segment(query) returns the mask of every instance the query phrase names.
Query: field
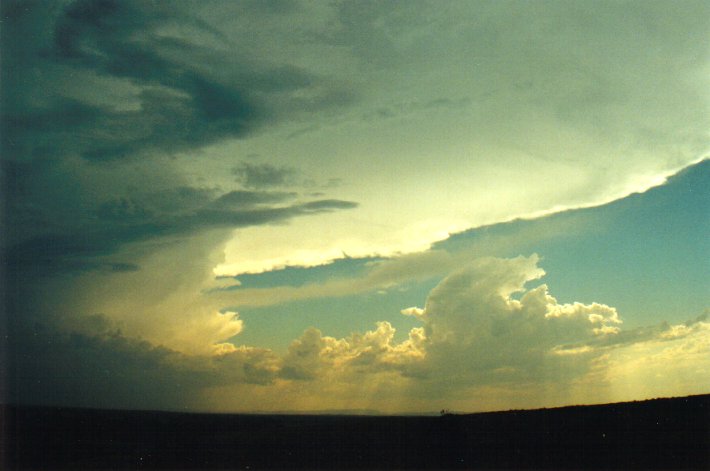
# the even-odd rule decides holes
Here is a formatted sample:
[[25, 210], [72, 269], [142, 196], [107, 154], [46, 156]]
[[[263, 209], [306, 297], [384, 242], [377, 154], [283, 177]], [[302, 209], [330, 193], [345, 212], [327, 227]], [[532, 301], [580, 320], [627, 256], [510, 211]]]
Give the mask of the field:
[[435, 469], [710, 469], [710, 395], [603, 405], [430, 417], [302, 415], [234, 415], [7, 406], [3, 407], [3, 464], [6, 469]]

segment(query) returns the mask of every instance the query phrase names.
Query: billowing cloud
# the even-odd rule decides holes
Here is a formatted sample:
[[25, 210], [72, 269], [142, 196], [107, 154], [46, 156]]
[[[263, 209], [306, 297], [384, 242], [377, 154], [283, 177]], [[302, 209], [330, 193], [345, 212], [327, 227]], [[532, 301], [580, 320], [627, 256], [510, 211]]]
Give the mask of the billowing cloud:
[[553, 375], [559, 378], [584, 374], [584, 366], [575, 359], [569, 365], [556, 353], [566, 345], [618, 333], [621, 322], [615, 309], [602, 304], [561, 304], [550, 294], [545, 284], [528, 290], [525, 285], [544, 276], [544, 271], [537, 266], [538, 256], [510, 259], [485, 258], [477, 260], [470, 266], [447, 277], [431, 292], [423, 309], [412, 308], [405, 310], [404, 314], [413, 315], [423, 321], [427, 342], [427, 353], [433, 374], [443, 379], [454, 377], [463, 383], [471, 385], [481, 381], [542, 381]]
[[416, 328], [411, 331], [407, 340], [400, 343], [393, 342], [395, 331], [389, 322], [379, 322], [376, 329], [362, 334], [353, 334], [347, 338], [341, 339], [325, 336], [315, 328], [308, 329], [302, 336], [291, 344], [287, 354], [284, 358], [280, 374], [284, 378], [298, 380], [308, 380], [321, 379], [332, 374], [338, 378], [350, 381], [361, 381], [354, 377], [360, 374], [372, 374], [382, 371], [392, 370], [399, 371], [424, 358], [424, 329]]
[[[380, 322], [374, 330], [337, 339], [312, 328], [292, 342], [282, 361], [274, 389], [260, 392], [278, 404], [275, 391], [290, 392], [297, 396], [295, 407], [314, 408], [326, 390], [329, 397], [320, 407], [378, 407], [388, 411], [435, 410], [440, 406], [453, 406], [466, 410], [514, 406], [527, 407], [579, 402], [630, 399], [618, 393], [625, 380], [623, 371], [629, 372], [621, 358], [633, 358], [632, 351], [662, 350], [666, 355], [654, 366], [670, 369], [682, 376], [710, 366], [698, 352], [707, 350], [709, 325], [705, 316], [679, 325], [662, 324], [625, 330], [617, 309], [601, 303], [560, 303], [544, 284], [528, 288], [544, 275], [536, 255], [511, 259], [489, 258], [478, 259], [448, 276], [430, 293], [424, 308], [412, 307], [401, 310], [403, 315], [416, 317], [423, 325], [410, 330], [407, 340], [394, 341], [395, 331], [389, 322]], [[650, 370], [634, 373], [639, 378], [655, 374]], [[365, 390], [370, 396], [358, 398]]]
[[[389, 412], [432, 411], [444, 407], [469, 410], [556, 405], [563, 403], [629, 399], [634, 397], [628, 388], [629, 380], [648, 393], [677, 393], [709, 369], [710, 326], [705, 315], [679, 325], [662, 324], [625, 330], [616, 309], [600, 303], [560, 303], [543, 283], [529, 288], [544, 275], [536, 255], [510, 259], [482, 258], [451, 274], [430, 292], [424, 307], [404, 308], [401, 314], [415, 317], [422, 325], [411, 329], [406, 338], [398, 341], [392, 323], [382, 320], [371, 330], [337, 339], [314, 327], [306, 330], [282, 355], [268, 349], [238, 345], [239, 333], [246, 327], [235, 312], [215, 312], [199, 301], [201, 292], [170, 290], [170, 286], [196, 286], [196, 274], [210, 265], [203, 254], [189, 276], [175, 273], [162, 286], [151, 286], [160, 301], [137, 312], [129, 294], [142, 298], [140, 271], [122, 285], [112, 282], [113, 297], [99, 296], [102, 282], [86, 286], [104, 302], [102, 315], [46, 317], [14, 319], [10, 347], [14, 360], [10, 365], [17, 390], [30, 402], [42, 402], [35, 384], [39, 378], [52, 390], [51, 401], [81, 405], [207, 408], [211, 410], [275, 410], [376, 409]], [[67, 368], [75, 370], [70, 382], [52, 373]], [[678, 379], [667, 385], [659, 373]], [[702, 385], [690, 389], [702, 392]], [[81, 304], [73, 305], [81, 313]]]
[[18, 323], [30, 325], [35, 322], [49, 325], [61, 332], [73, 331], [88, 335], [100, 334], [104, 328], [86, 320], [98, 314], [127, 337], [137, 338], [178, 351], [193, 354], [207, 354], [220, 348], [219, 344], [241, 331], [244, 325], [237, 315], [223, 311], [222, 307], [202, 300], [202, 291], [212, 286], [211, 265], [220, 257], [219, 244], [224, 238], [223, 231], [217, 230], [190, 237], [174, 237], [155, 246], [139, 247], [134, 246], [112, 255], [109, 259], [129, 257], [140, 265], [134, 270], [80, 270], [41, 278], [16, 276], [15, 288], [9, 297], [11, 310]]
[[[322, 384], [328, 382], [332, 391], [340, 390], [344, 395], [350, 384], [366, 380], [378, 385], [387, 384], [413, 404], [428, 403], [431, 410], [442, 400], [470, 409], [474, 400], [483, 400], [491, 408], [502, 398], [513, 404], [541, 405], [588, 400], [596, 394], [597, 399], [617, 397], [613, 390], [624, 379], [619, 375], [620, 364], [611, 358], [628, 355], [628, 349], [649, 349], [667, 342], [676, 344], [663, 350], [674, 353], [673, 361], [688, 361], [683, 370], [708, 367], [707, 361], [698, 361], [697, 349], [707, 349], [708, 325], [705, 316], [681, 325], [663, 325], [622, 331], [622, 321], [615, 308], [599, 303], [559, 303], [544, 284], [531, 288], [526, 286], [545, 275], [538, 266], [538, 256], [511, 259], [483, 258], [448, 276], [430, 294], [424, 308], [411, 307], [402, 310], [402, 314], [416, 317], [424, 325], [412, 329], [407, 340], [393, 343], [394, 330], [388, 322], [380, 322], [375, 330], [341, 339], [325, 336], [313, 327], [292, 343], [283, 359], [279, 376], [284, 380]], [[373, 403], [386, 404], [394, 398], [379, 390]], [[315, 385], [303, 386], [304, 390], [317, 390]]]

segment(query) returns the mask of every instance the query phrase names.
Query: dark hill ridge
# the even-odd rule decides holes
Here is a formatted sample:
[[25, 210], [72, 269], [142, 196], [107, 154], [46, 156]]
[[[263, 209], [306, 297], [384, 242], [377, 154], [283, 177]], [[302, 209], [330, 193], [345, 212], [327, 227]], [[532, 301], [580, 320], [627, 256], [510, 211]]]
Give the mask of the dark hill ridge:
[[690, 397], [601, 405], [429, 417], [382, 416], [238, 415], [80, 409], [19, 406], [4, 406], [3, 411], [3, 463], [5, 469], [325, 469], [521, 469], [710, 469], [710, 394]]

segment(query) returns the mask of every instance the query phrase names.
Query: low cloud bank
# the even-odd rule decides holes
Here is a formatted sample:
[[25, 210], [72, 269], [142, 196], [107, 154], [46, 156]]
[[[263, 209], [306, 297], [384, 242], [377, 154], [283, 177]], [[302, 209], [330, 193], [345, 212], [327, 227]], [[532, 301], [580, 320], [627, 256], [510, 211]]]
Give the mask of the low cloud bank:
[[[573, 402], [597, 402], [638, 397], [619, 386], [632, 381], [639, 384], [638, 395], [657, 391], [682, 393], [692, 373], [710, 370], [710, 324], [706, 314], [680, 325], [663, 324], [626, 330], [615, 308], [602, 304], [560, 303], [545, 284], [527, 287], [544, 276], [536, 255], [509, 259], [481, 258], [447, 277], [431, 291], [424, 307], [404, 308], [401, 314], [416, 317], [422, 325], [411, 329], [406, 340], [395, 342], [395, 330], [388, 321], [378, 322], [373, 330], [337, 339], [311, 327], [292, 343], [283, 356], [267, 349], [235, 345], [225, 341], [243, 328], [236, 313], [222, 313], [204, 327], [210, 335], [199, 335], [210, 343], [201, 353], [186, 353], [123, 334], [109, 318], [93, 317], [92, 334], [52, 328], [38, 323], [31, 326], [17, 324], [13, 330], [10, 398], [22, 402], [41, 402], [109, 407], [185, 408], [211, 410], [270, 410], [334, 408], [373, 408], [390, 412], [437, 410], [440, 405], [466, 410], [555, 405]], [[657, 377], [659, 371], [676, 379], [669, 383]], [[183, 326], [191, 336], [195, 327]]]

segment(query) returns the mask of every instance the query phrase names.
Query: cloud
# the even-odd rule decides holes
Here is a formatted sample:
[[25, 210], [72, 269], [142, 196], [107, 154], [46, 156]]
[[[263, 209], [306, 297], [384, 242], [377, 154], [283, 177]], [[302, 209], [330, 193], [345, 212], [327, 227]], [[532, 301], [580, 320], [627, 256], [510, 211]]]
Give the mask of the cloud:
[[[559, 354], [568, 354], [580, 351], [593, 351], [602, 352], [606, 350], [614, 349], [647, 342], [666, 342], [684, 339], [705, 331], [708, 325], [708, 315], [707, 313], [680, 324], [670, 324], [665, 321], [655, 325], [642, 326], [632, 329], [623, 330], [618, 327], [605, 325], [594, 330], [597, 334], [604, 334], [611, 333], [616, 335], [601, 335], [587, 342], [562, 346], [555, 352]], [[621, 323], [618, 319], [614, 323]]]
[[[44, 274], [59, 271], [72, 271], [104, 266], [107, 262], [96, 257], [110, 256], [128, 244], [172, 236], [187, 235], [218, 228], [230, 229], [283, 222], [296, 217], [354, 208], [358, 205], [353, 202], [330, 199], [289, 202], [298, 196], [294, 193], [237, 190], [221, 194], [207, 188], [178, 187], [155, 192], [137, 193], [111, 197], [106, 194], [102, 202], [82, 201], [65, 201], [66, 206], [62, 207], [62, 201], [48, 203], [46, 207], [35, 207], [34, 214], [26, 210], [28, 203], [22, 196], [22, 192], [11, 189], [7, 192], [12, 227], [5, 253], [5, 262], [17, 269], [41, 269]], [[72, 213], [71, 208], [80, 205], [84, 207], [81, 213]], [[50, 210], [58, 204], [59, 209], [56, 213]], [[129, 261], [112, 261], [112, 263], [132, 263]]]
[[471, 99], [466, 97], [460, 98], [456, 98], [440, 97], [423, 102], [417, 101], [395, 103], [387, 107], [380, 107], [373, 111], [363, 114], [363, 121], [371, 122], [374, 120], [383, 120], [396, 118], [400, 118], [403, 116], [421, 114], [419, 113], [434, 111], [441, 109], [454, 109], [452, 110], [465, 109], [471, 105]]
[[[543, 283], [529, 289], [527, 285], [540, 279], [545, 273], [538, 265], [538, 256], [510, 258], [482, 258], [449, 275], [430, 292], [424, 308], [412, 307], [401, 310], [403, 314], [417, 318], [423, 325], [410, 330], [407, 341], [393, 342], [395, 330], [389, 322], [380, 322], [374, 330], [340, 339], [326, 336], [313, 327], [292, 343], [282, 362], [279, 377], [285, 380], [322, 384], [328, 381], [332, 390], [344, 392], [350, 384], [360, 382], [363, 375], [376, 384], [387, 384], [400, 394], [402, 401], [424, 401], [431, 410], [438, 401], [444, 400], [470, 410], [474, 400], [481, 400], [491, 409], [504, 397], [508, 404], [523, 404], [528, 407], [587, 401], [603, 401], [613, 396], [611, 388], [623, 382], [615, 357], [630, 349], [646, 350], [667, 342], [676, 344], [664, 350], [678, 356], [667, 356], [665, 366], [671, 368], [673, 362], [695, 359], [689, 368], [698, 368], [696, 350], [706, 349], [708, 333], [706, 316], [680, 325], [662, 325], [626, 330], [621, 329], [622, 321], [615, 308], [599, 303], [559, 303]], [[375, 403], [388, 403], [393, 397], [379, 389]], [[317, 395], [314, 385], [303, 387]]]
[[[32, 323], [55, 321], [62, 336], [99, 311], [123, 330], [127, 349], [142, 349], [131, 342], [140, 336], [152, 346], [190, 357], [236, 358], [246, 352], [228, 340], [247, 326], [228, 308], [366, 292], [446, 275], [485, 252], [531, 253], [517, 241], [476, 243], [471, 250], [422, 252], [454, 231], [522, 216], [602, 203], [647, 188], [699, 158], [707, 148], [706, 2], [688, 2], [682, 10], [645, 2], [599, 4], [593, 11], [581, 3], [511, 8], [506, 4], [397, 4], [214, 2], [71, 1], [46, 3], [1, 1], [3, 55], [0, 145], [3, 204], [2, 264], [7, 266], [11, 313]], [[437, 395], [446, 372], [455, 384], [493, 388], [523, 375], [555, 384], [553, 363], [568, 381], [603, 367], [604, 357], [666, 335], [670, 346], [703, 335], [699, 327], [659, 325], [624, 331], [614, 308], [601, 304], [558, 304], [545, 287], [523, 288], [542, 274], [530, 258], [504, 262], [490, 262], [448, 277], [431, 295], [425, 307], [405, 311], [423, 323], [404, 344], [395, 342], [386, 323], [364, 334], [337, 339], [313, 332], [299, 340], [312, 364], [289, 355], [279, 375], [272, 364], [250, 392], [269, 386], [272, 393], [325, 386], [317, 378], [334, 368], [351, 388], [331, 390], [351, 400], [357, 395], [347, 379], [372, 372], [379, 395], [419, 378], [412, 390]], [[364, 277], [264, 290], [215, 291], [214, 266], [251, 274], [292, 265], [313, 266], [344, 257], [395, 257], [369, 266]], [[278, 190], [292, 185], [292, 169], [312, 180], [328, 194], [305, 195]], [[280, 158], [255, 164], [243, 160], [253, 153]], [[57, 343], [74, 349], [64, 336]]]
[[[321, 181], [342, 176], [332, 171], [349, 160], [360, 162], [359, 168], [380, 168], [382, 175], [402, 175], [397, 194], [369, 177], [365, 193], [334, 199], [362, 202], [357, 196], [367, 196], [369, 208], [384, 208], [383, 200], [398, 206], [398, 210], [372, 211], [362, 217], [375, 224], [323, 222], [317, 231], [328, 235], [324, 244], [303, 247], [298, 224], [279, 229], [288, 246], [280, 245], [265, 260], [281, 259], [280, 250], [311, 250], [349, 242], [338, 249], [354, 256], [420, 251], [441, 238], [454, 223], [458, 229], [517, 215], [608, 200], [697, 159], [696, 129], [706, 129], [698, 80], [679, 80], [703, 68], [697, 39], [703, 32], [703, 3], [691, 3], [687, 12], [666, 12], [656, 6], [633, 2], [620, 12], [614, 4], [600, 8], [600, 22], [579, 21], [590, 13], [578, 5], [526, 9], [523, 23], [503, 5], [395, 5], [300, 4], [274, 9], [217, 2], [166, 5], [150, 3], [81, 0], [40, 7], [34, 3], [3, 2], [3, 130], [0, 134], [3, 159], [23, 164], [38, 188], [50, 188], [42, 198], [35, 187], [24, 207], [13, 206], [12, 224], [24, 221], [17, 233], [53, 227], [52, 211], [59, 206], [63, 217], [92, 214], [86, 203], [102, 192], [102, 186], [86, 184], [103, 166], [115, 172], [111, 197], [131, 205], [135, 188], [155, 186], [156, 173], [133, 180], [145, 167], [129, 170], [120, 166], [158, 160], [175, 187], [197, 187], [188, 177], [204, 167], [208, 179], [219, 179], [234, 167], [234, 154], [217, 146], [253, 138], [235, 157], [266, 151], [261, 140], [282, 146], [281, 137], [296, 128], [335, 123], [304, 148], [294, 145], [282, 153], [300, 171]], [[526, 193], [519, 198], [486, 198], [487, 185], [537, 189], [508, 178], [489, 178], [509, 162], [513, 168], [529, 169], [539, 179], [558, 181], [556, 197]], [[290, 167], [264, 162], [236, 167], [243, 184], [253, 190], [287, 181]], [[391, 108], [407, 118], [406, 127], [362, 127], [362, 111]], [[451, 167], [444, 192], [436, 181], [422, 181], [434, 159], [438, 168]], [[650, 134], [668, 146], [654, 144], [648, 172], [636, 179], [647, 157], [635, 144], [649, 142]], [[588, 162], [568, 163], [569, 155], [584, 155], [596, 168], [628, 162], [630, 168], [585, 172]], [[444, 211], [428, 232], [403, 224]], [[625, 22], [628, 15], [645, 18], [657, 33], [651, 36], [642, 22]], [[373, 148], [353, 153], [346, 136]], [[539, 29], [556, 32], [545, 41], [530, 41], [541, 36]], [[58, 231], [41, 233], [61, 247]], [[94, 167], [66, 163], [71, 157], [91, 162]], [[120, 209], [103, 200], [105, 217]], [[147, 235], [152, 229], [171, 231], [160, 226], [130, 229]], [[447, 205], [426, 194], [428, 190], [446, 196]], [[470, 201], [480, 201], [484, 212], [471, 212]], [[450, 96], [441, 96], [441, 84], [452, 85]], [[675, 161], [657, 161], [659, 155], [679, 155]], [[617, 123], [640, 123], [627, 132]], [[658, 89], [668, 90], [673, 99], [658, 97]], [[688, 148], [673, 144], [679, 134]], [[342, 157], [333, 158], [332, 148], [342, 149]], [[225, 215], [204, 214], [208, 222]], [[149, 209], [134, 205], [123, 210], [140, 211]], [[577, 145], [588, 140], [600, 148]], [[626, 159], [603, 160], [622, 153]], [[461, 168], [462, 155], [467, 155], [466, 170]], [[330, 252], [315, 259], [333, 260]], [[480, 187], [481, 195], [463, 190]], [[568, 172], [583, 175], [578, 183]], [[445, 113], [430, 120], [432, 111]], [[414, 176], [400, 170], [417, 169]], [[183, 158], [179, 165], [168, 158]], [[408, 145], [389, 147], [394, 141]]]
[[[193, 239], [191, 246], [151, 254], [142, 271], [123, 274], [103, 274], [114, 280], [83, 278], [88, 296], [102, 303], [57, 301], [57, 305], [76, 314], [18, 316], [10, 321], [9, 372], [18, 399], [27, 402], [119, 407], [182, 408], [218, 410], [301, 410], [370, 408], [388, 412], [429, 411], [447, 407], [463, 410], [542, 406], [638, 398], [639, 393], [681, 393], [709, 369], [710, 326], [705, 315], [679, 325], [664, 324], [625, 330], [616, 309], [600, 303], [559, 303], [545, 284], [529, 287], [544, 275], [536, 255], [509, 259], [481, 258], [450, 274], [429, 293], [425, 306], [402, 309], [402, 314], [415, 317], [422, 325], [411, 329], [405, 339], [397, 341], [392, 323], [380, 320], [373, 329], [337, 339], [313, 327], [294, 340], [282, 356], [268, 349], [238, 345], [239, 334], [245, 326], [235, 312], [218, 312], [201, 296], [209, 285], [210, 257], [203, 253], [214, 245]], [[179, 253], [195, 253], [190, 271], [163, 272], [163, 283], [145, 284], [146, 275]], [[89, 315], [87, 308], [100, 308], [104, 315]], [[147, 292], [153, 292], [150, 306], [145, 301]], [[702, 392], [702, 384], [688, 390]], [[56, 372], [72, 370], [70, 377]]]
[[159, 242], [146, 242], [125, 247], [112, 254], [108, 259], [130, 257], [141, 269], [131, 271], [87, 270], [55, 275], [39, 281], [36, 277], [30, 277], [17, 286], [16, 305], [10, 308], [10, 312], [23, 312], [25, 317], [35, 315], [43, 321], [49, 317], [56, 318], [58, 324], [75, 330], [80, 329], [87, 316], [99, 313], [114, 321], [127, 336], [138, 336], [155, 344], [185, 353], [206, 354], [231, 348], [225, 344], [245, 327], [241, 319], [226, 312], [239, 312], [211, 293], [224, 285], [224, 279], [216, 278], [213, 269], [223, 258], [223, 245], [227, 235], [224, 229], [213, 229], [185, 237], [175, 236]]
[[[216, 290], [209, 295], [227, 305], [240, 307], [257, 306], [265, 306], [301, 300], [343, 296], [367, 292], [384, 288], [388, 288], [416, 280], [430, 279], [445, 273], [462, 262], [474, 256], [470, 254], [457, 259], [444, 250], [433, 250], [422, 253], [403, 255], [395, 258], [378, 260], [372, 263], [360, 262], [365, 265], [363, 277], [335, 277], [323, 282], [308, 283], [298, 287], [288, 286], [280, 286], [272, 288], [245, 288], [238, 290]], [[343, 256], [343, 252], [336, 247], [324, 258], [316, 258], [324, 253], [313, 254], [317, 265], [322, 265]], [[290, 258], [270, 260], [273, 266], [281, 268], [295, 264], [290, 262]], [[254, 272], [259, 273], [260, 264], [255, 266]], [[311, 252], [303, 251], [302, 255], [309, 256]], [[249, 267], [245, 266], [247, 273]]]
[[[662, 311], [663, 298], [679, 287], [682, 276], [669, 277], [662, 290], [649, 286], [649, 279], [641, 284], [634, 276], [637, 265], [642, 270], [653, 270], [654, 261], [660, 259], [676, 273], [690, 267], [696, 271], [700, 270], [699, 260], [704, 247], [696, 246], [700, 236], [693, 230], [684, 237], [677, 227], [696, 227], [695, 220], [703, 221], [704, 182], [710, 162], [705, 161], [674, 177], [666, 185], [602, 206], [568, 211], [531, 219], [518, 219], [456, 233], [424, 252], [395, 255], [389, 258], [364, 258], [347, 262], [337, 260], [344, 257], [341, 243], [326, 251], [327, 241], [318, 238], [321, 231], [306, 232], [310, 238], [320, 243], [321, 252], [273, 253], [283, 236], [259, 233], [261, 243], [270, 246], [264, 255], [282, 255], [266, 261], [275, 269], [298, 264], [300, 253], [307, 254], [306, 260], [318, 265], [332, 262], [334, 268], [357, 262], [359, 276], [350, 278], [329, 277], [319, 282], [304, 283], [298, 287], [284, 286], [252, 288], [212, 294], [221, 298], [226, 305], [239, 307], [264, 306], [295, 301], [351, 295], [441, 278], [481, 256], [490, 255], [502, 257], [544, 250], [549, 257], [562, 260], [568, 257], [567, 253], [575, 253], [574, 258], [583, 263], [587, 255], [608, 249], [609, 237], [615, 240], [616, 255], [612, 264], [597, 261], [588, 267], [589, 275], [594, 277], [594, 284], [600, 284], [603, 278], [613, 276], [616, 284], [635, 283], [636, 289], [651, 289], [659, 307], [654, 316], [664, 318]], [[261, 258], [260, 247], [249, 242], [258, 238], [247, 229], [245, 237], [228, 245], [228, 252], [246, 248], [252, 258]], [[263, 263], [233, 265], [226, 263], [215, 268], [219, 274], [232, 274], [245, 269], [251, 273], [260, 273], [264, 267]], [[689, 194], [700, 195], [695, 204], [690, 204], [682, 198]], [[659, 209], [670, 216], [659, 222], [657, 215]], [[618, 252], [629, 244], [635, 245], [636, 250]], [[671, 319], [676, 323], [684, 318], [680, 312]], [[674, 249], [667, 253], [658, 251], [661, 246]], [[587, 298], [596, 295], [592, 289], [587, 288]], [[655, 253], [654, 257], [643, 256], [648, 252]], [[609, 266], [618, 268], [609, 273]]]
[[[478, 258], [483, 254], [503, 254], [517, 250], [517, 247], [532, 237], [543, 239], [554, 237], [561, 230], [568, 232], [580, 230], [565, 221], [543, 219], [539, 224], [529, 227], [520, 221], [500, 224], [493, 228], [485, 227], [473, 232], [477, 237], [473, 240], [464, 240], [465, 244], [454, 242], [447, 247], [436, 247], [417, 253], [397, 254], [389, 258], [361, 259], [364, 275], [354, 278], [331, 278], [322, 282], [306, 284], [300, 287], [246, 288], [242, 290], [227, 292], [215, 292], [212, 296], [219, 297], [225, 303], [236, 306], [263, 306], [300, 300], [342, 296], [372, 291], [424, 280], [439, 278]], [[329, 253], [322, 249], [320, 258], [313, 257], [317, 262], [312, 265], [322, 265], [344, 257], [342, 250], [335, 246]], [[284, 255], [283, 259], [272, 259], [268, 261], [274, 269], [288, 267], [290, 258]], [[220, 273], [232, 273], [233, 266], [224, 264], [215, 269]], [[259, 262], [253, 272], [258, 273], [263, 265]], [[248, 272], [249, 265], [240, 265], [239, 268]], [[504, 233], [489, 234], [494, 228]], [[241, 247], [252, 247], [242, 242]], [[291, 265], [300, 265], [295, 260]]]
[[638, 397], [663, 397], [706, 393], [710, 384], [706, 379], [710, 371], [710, 323], [705, 315], [684, 324], [665, 326], [654, 336], [648, 336], [646, 340], [622, 344], [607, 353], [604, 369], [600, 379], [607, 385], [607, 392], [614, 401], [632, 400]]
[[12, 386], [1, 392], [3, 400], [16, 403], [111, 408], [193, 410], [204, 409], [200, 394], [206, 388], [228, 384], [266, 384], [275, 377], [275, 356], [267, 350], [247, 347], [235, 348], [216, 356], [187, 355], [146, 341], [139, 338], [126, 336], [118, 330], [106, 329], [100, 333], [87, 333], [60, 331], [47, 324], [21, 325], [14, 323], [7, 345], [8, 361], [6, 374]]
[[[319, 102], [334, 101], [328, 97], [345, 94], [312, 73], [290, 64], [273, 64], [228, 50], [230, 44], [224, 34], [200, 19], [189, 5], [163, 5], [132, 1], [127, 2], [79, 0], [64, 4], [55, 4], [49, 9], [31, 4], [5, 6], [4, 14], [10, 18], [5, 44], [12, 70], [5, 73], [3, 88], [15, 94], [3, 120], [3, 154], [26, 158], [31, 155], [76, 153], [89, 160], [100, 161], [150, 156], [151, 152], [178, 152], [197, 148], [227, 138], [243, 137], [281, 113], [284, 107], [308, 103], [311, 109], [317, 109]], [[38, 80], [21, 80], [24, 75], [39, 71], [46, 75]], [[76, 81], [88, 84], [83, 91]], [[41, 87], [42, 100], [35, 97]], [[20, 45], [16, 36], [26, 38]], [[110, 91], [102, 96], [101, 90]]]
[[355, 333], [347, 338], [339, 339], [323, 335], [318, 329], [310, 328], [298, 339], [293, 341], [284, 357], [280, 372], [282, 378], [296, 380], [322, 380], [333, 375], [341, 380], [352, 381], [360, 381], [355, 376], [362, 374], [369, 375], [384, 371], [403, 371], [410, 365], [424, 358], [424, 338], [423, 329], [417, 327], [411, 331], [408, 339], [400, 343], [393, 342], [395, 330], [389, 322], [378, 322], [376, 329], [363, 334]]
[[422, 366], [421, 372], [438, 381], [457, 381], [461, 387], [502, 382], [542, 382], [554, 376], [559, 380], [572, 378], [586, 372], [588, 357], [571, 359], [568, 363], [556, 353], [565, 345], [617, 334], [621, 321], [615, 309], [599, 303], [585, 304], [579, 303], [561, 304], [552, 296], [544, 284], [531, 289], [526, 288], [526, 284], [542, 278], [544, 271], [537, 266], [538, 256], [534, 256], [509, 259], [483, 258], [475, 261], [465, 268], [446, 277], [429, 295], [424, 309], [414, 307], [403, 310], [403, 314], [413, 316], [423, 322], [427, 360]]
[[288, 183], [295, 173], [295, 169], [288, 167], [279, 167], [267, 163], [255, 164], [243, 161], [240, 165], [232, 169], [233, 174], [237, 177], [237, 181], [241, 182], [246, 188], [260, 188], [278, 186], [282, 186]]
[[[325, 240], [312, 245], [306, 222], [286, 228], [288, 243], [272, 245], [272, 253], [249, 257], [238, 251], [228, 260], [237, 275], [240, 266], [261, 265], [261, 272], [277, 268], [269, 264], [273, 259], [296, 258], [298, 252], [339, 244], [349, 256], [386, 256], [424, 250], [452, 226], [460, 230], [501, 221], [602, 204], [648, 188], [707, 155], [708, 103], [705, 42], [707, 5], [690, 1], [683, 11], [648, 2], [602, 3], [593, 10], [581, 3], [513, 6], [505, 2], [446, 4], [424, 1], [410, 4], [329, 4], [303, 26], [310, 42], [294, 34], [282, 54], [294, 53], [311, 67], [316, 56], [325, 67], [329, 57], [337, 67], [328, 68], [333, 75], [350, 77], [364, 99], [331, 118], [291, 123], [290, 129], [309, 129], [311, 133], [292, 137], [291, 142], [260, 141], [265, 149], [282, 149], [299, 158], [299, 170], [320, 172], [349, 170], [345, 188], [359, 187], [361, 208], [358, 220], [316, 221]], [[416, 223], [429, 220], [435, 230], [421, 231]], [[250, 236], [257, 240], [270, 237], [266, 229]]]
[[[175, 165], [174, 156], [185, 153], [200, 159], [199, 149], [228, 139], [243, 138], [266, 123], [274, 123], [307, 97], [314, 112], [320, 96], [338, 94], [337, 85], [295, 65], [273, 62], [257, 53], [235, 53], [226, 35], [200, 18], [200, 8], [186, 4], [170, 6], [130, 1], [123, 2], [79, 0], [40, 6], [32, 2], [3, 2], [2, 14], [6, 21], [2, 33], [3, 52], [2, 89], [1, 176], [7, 208], [3, 213], [4, 225], [9, 228], [3, 240], [3, 257], [10, 265], [43, 273], [96, 269], [112, 264], [134, 263], [130, 260], [96, 260], [114, 253], [127, 244], [220, 227], [241, 227], [282, 222], [297, 216], [354, 207], [355, 203], [335, 199], [285, 204], [293, 195], [252, 191], [233, 192], [214, 183], [201, 186]], [[264, 170], [258, 176], [251, 170], [249, 182], [266, 183]], [[249, 16], [265, 14], [258, 8], [244, 10]], [[273, 166], [271, 179], [280, 171]]]
[[[113, 79], [130, 92], [130, 99], [137, 104], [128, 110], [90, 99], [91, 95], [69, 96], [55, 85], [47, 90], [44, 101], [32, 106], [30, 98], [35, 89], [18, 83], [16, 90], [25, 101], [23, 108], [7, 116], [3, 123], [13, 139], [3, 147], [12, 154], [22, 152], [30, 154], [47, 153], [60, 156], [65, 153], [74, 152], [89, 160], [107, 160], [131, 157], [149, 150], [176, 151], [190, 148], [225, 137], [243, 135], [255, 118], [256, 111], [243, 92], [230, 87], [215, 77], [210, 77], [193, 64], [169, 58], [168, 51], [187, 50], [188, 42], [162, 39], [156, 34], [156, 29], [168, 22], [185, 22], [178, 12], [137, 2], [106, 2], [77, 1], [66, 6], [56, 15], [51, 47], [42, 57], [35, 57], [34, 67], [48, 68], [52, 78], [59, 83], [73, 72], [79, 80], [90, 77], [103, 88], [109, 88]], [[28, 8], [27, 16], [38, 17], [36, 10]], [[41, 133], [41, 139], [32, 142]]]

